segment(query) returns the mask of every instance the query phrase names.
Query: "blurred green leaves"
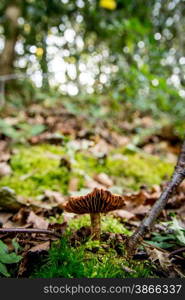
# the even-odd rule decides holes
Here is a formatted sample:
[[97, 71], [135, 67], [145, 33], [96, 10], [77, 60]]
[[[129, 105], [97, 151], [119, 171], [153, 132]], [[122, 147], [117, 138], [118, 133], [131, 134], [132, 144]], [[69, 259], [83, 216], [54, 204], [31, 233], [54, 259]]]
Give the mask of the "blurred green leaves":
[[37, 135], [38, 135], [44, 131], [46, 127], [42, 124], [34, 124], [36, 125], [25, 123], [17, 123], [15, 126], [10, 124], [5, 120], [0, 120], [0, 133], [10, 138], [14, 141], [19, 142], [25, 142], [25, 140]]
[[15, 252], [9, 253], [8, 248], [6, 244], [0, 240], [0, 274], [1, 274], [6, 277], [10, 277], [11, 276], [7, 269], [6, 263], [7, 264], [14, 264], [19, 262], [22, 258], [22, 256], [16, 254]]

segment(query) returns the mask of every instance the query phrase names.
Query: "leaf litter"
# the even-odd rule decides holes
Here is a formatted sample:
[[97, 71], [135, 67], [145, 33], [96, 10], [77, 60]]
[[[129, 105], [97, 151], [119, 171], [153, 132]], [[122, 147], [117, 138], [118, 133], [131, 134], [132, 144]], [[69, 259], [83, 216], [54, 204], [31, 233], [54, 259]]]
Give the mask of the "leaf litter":
[[[25, 111], [5, 118], [6, 123], [4, 132], [0, 133], [1, 137], [0, 144], [0, 177], [10, 175], [12, 171], [9, 163], [11, 159], [12, 151], [9, 143], [16, 138], [26, 141], [31, 144], [49, 143], [56, 145], [62, 145], [66, 137], [70, 137], [73, 141], [75, 151], [83, 150], [88, 152], [94, 157], [102, 159], [108, 156], [111, 150], [119, 146], [123, 146], [132, 145], [132, 141], [136, 141], [130, 149], [135, 152], [135, 145], [149, 154], [160, 155], [164, 155], [168, 154], [169, 159], [174, 160], [179, 149], [178, 145], [173, 147], [173, 143], [176, 138], [173, 132], [163, 129], [156, 134], [151, 131], [151, 134], [140, 137], [136, 140], [136, 136], [134, 132], [136, 126], [143, 128], [153, 128], [154, 124], [151, 118], [143, 117], [139, 116], [130, 122], [118, 120], [118, 127], [127, 132], [127, 136], [119, 135], [117, 132], [111, 131], [109, 126], [103, 122], [97, 122], [93, 130], [87, 126], [88, 122], [85, 116], [81, 117], [75, 115], [67, 112], [64, 108], [58, 109], [42, 107], [39, 105], [34, 104]], [[18, 194], [14, 200], [17, 205], [16, 213], [9, 210], [9, 206], [1, 208], [0, 215], [0, 226], [3, 228], [11, 228], [15, 227], [24, 228], [50, 229], [58, 233], [62, 236], [65, 232], [71, 217], [64, 214], [64, 222], [60, 224], [55, 222], [50, 222], [49, 217], [53, 215], [61, 216], [62, 210], [62, 206], [67, 197], [52, 189], [45, 190], [39, 201], [34, 199], [23, 199]], [[51, 242], [57, 240], [57, 237], [36, 233], [28, 234], [0, 233], [1, 240], [4, 244], [11, 245], [10, 241], [14, 238], [18, 246], [17, 251], [22, 257], [18, 272], [18, 276], [26, 276], [29, 274], [30, 262], [39, 260], [40, 255], [46, 255], [51, 246]], [[165, 184], [149, 188], [144, 186], [137, 192], [123, 193], [126, 201], [126, 205], [124, 209], [115, 211], [111, 213], [122, 222], [131, 229], [137, 227], [140, 221], [146, 214], [155, 201], [157, 200]], [[183, 276], [179, 268], [179, 265], [175, 265], [175, 260], [184, 267], [184, 258], [183, 251], [175, 255], [176, 246], [172, 246], [168, 251], [153, 245], [154, 248], [144, 245], [145, 256], [155, 265], [159, 265], [164, 276], [174, 276], [178, 273], [179, 276]], [[168, 222], [170, 218], [169, 213], [177, 213], [181, 220], [183, 226], [185, 225], [185, 184], [181, 184], [177, 191], [176, 195], [172, 196], [166, 207], [168, 213], [160, 216], [162, 222]], [[85, 186], [89, 189], [96, 187], [107, 189], [116, 188], [113, 178], [103, 172], [97, 174], [92, 178], [85, 174]], [[115, 247], [120, 255], [119, 246], [124, 243], [125, 236], [121, 234], [115, 234], [107, 232], [102, 237], [102, 241], [108, 243], [108, 247]], [[81, 243], [90, 236], [90, 228], [83, 227], [72, 233], [71, 242], [72, 246]], [[171, 229], [176, 238], [184, 245], [185, 236], [183, 227], [179, 227], [177, 222]], [[78, 187], [79, 182], [79, 178], [72, 178], [69, 183], [69, 192], [76, 192]], [[61, 165], [65, 165], [70, 173], [71, 171], [71, 162], [69, 158], [62, 156], [60, 160]], [[155, 230], [157, 235], [163, 235], [165, 227], [159, 228], [156, 223]], [[8, 276], [8, 272], [1, 262], [0, 269], [1, 272]], [[114, 155], [124, 160], [126, 157], [118, 153]], [[130, 273], [135, 271], [125, 266], [122, 267]], [[137, 255], [141, 257], [144, 250], [139, 249]], [[147, 242], [152, 240], [152, 235], [146, 237]], [[20, 135], [16, 135], [16, 127], [19, 127]], [[173, 257], [170, 257], [170, 253], [174, 253]], [[23, 176], [30, 176], [30, 173]]]

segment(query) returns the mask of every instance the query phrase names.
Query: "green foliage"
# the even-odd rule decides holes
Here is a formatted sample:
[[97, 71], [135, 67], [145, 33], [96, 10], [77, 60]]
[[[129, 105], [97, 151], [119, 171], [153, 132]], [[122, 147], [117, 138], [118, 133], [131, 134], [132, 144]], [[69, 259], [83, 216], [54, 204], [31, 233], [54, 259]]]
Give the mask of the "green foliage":
[[[184, 55], [181, 27], [183, 33], [184, 23], [183, 19], [184, 11], [183, 1], [174, 2], [171, 10], [169, 0], [164, 0], [163, 5], [158, 1], [148, 1], [140, 0], [138, 4], [133, 1], [126, 1], [116, 0], [117, 6], [111, 10], [101, 7], [100, 2], [96, 0], [79, 2], [74, 0], [64, 2], [59, 0], [49, 1], [40, 0], [34, 0], [30, 1], [13, 1], [20, 10], [21, 16], [19, 20], [19, 43], [23, 49], [14, 55], [17, 60], [14, 64], [19, 72], [26, 73], [34, 65], [34, 69], [49, 74], [48, 67], [58, 50], [67, 50], [68, 54], [62, 57], [68, 64], [76, 68], [77, 78], [72, 79], [66, 71], [67, 83], [74, 83], [78, 88], [80, 92], [80, 100], [78, 106], [71, 101], [65, 101], [65, 105], [70, 111], [77, 112], [85, 102], [81, 96], [87, 93], [86, 85], [79, 82], [80, 74], [84, 75], [80, 67], [81, 63], [89, 69], [88, 62], [93, 57], [99, 57], [92, 74], [94, 83], [93, 87], [95, 94], [109, 95], [121, 112], [126, 102], [131, 104], [132, 108], [151, 113], [157, 117], [167, 114], [170, 122], [180, 122], [182, 126], [185, 115], [183, 110], [184, 94], [184, 63], [179, 61]], [[36, 93], [28, 80], [24, 80], [21, 88], [8, 88], [8, 99], [14, 102], [16, 106], [20, 106], [21, 100], [25, 98], [25, 104], [38, 98], [43, 99], [48, 97], [42, 93]], [[11, 1], [2, 0], [0, 4], [0, 22], [1, 30], [0, 36], [4, 41], [9, 37], [10, 25], [4, 13]], [[91, 115], [102, 116], [103, 112], [98, 99], [91, 107]], [[52, 47], [57, 49], [52, 53], [48, 50], [47, 43], [50, 36], [62, 40], [62, 44], [56, 42]], [[64, 38], [67, 29], [75, 30], [75, 38], [72, 42]], [[49, 82], [48, 77], [43, 77], [43, 86], [48, 88]], [[18, 65], [19, 58], [25, 61], [25, 66]], [[101, 75], [106, 76], [108, 80], [102, 84]], [[78, 47], [78, 38], [83, 41], [83, 47]], [[174, 74], [176, 80], [171, 80]], [[62, 55], [66, 51], [60, 51]], [[155, 36], [157, 32], [159, 39]], [[88, 97], [91, 101], [93, 97]]]
[[[11, 276], [10, 273], [9, 273], [6, 265], [9, 264], [15, 264], [19, 262], [22, 258], [22, 256], [16, 254], [15, 252], [9, 253], [8, 248], [5, 243], [3, 243], [0, 239], [0, 274], [1, 274], [6, 277], [10, 277]], [[15, 242], [14, 245], [15, 247]]]
[[9, 137], [14, 141], [17, 143], [20, 142], [24, 142], [29, 138], [37, 135], [41, 133], [45, 130], [45, 126], [41, 124], [33, 125], [26, 123], [20, 123], [16, 125], [17, 129], [15, 129], [12, 125], [8, 124], [5, 120], [0, 120], [0, 132], [4, 134], [5, 136]]
[[95, 245], [97, 248], [97, 243], [93, 241], [77, 248], [74, 248], [70, 246], [66, 238], [64, 238], [58, 243], [54, 243], [50, 251], [48, 256], [47, 261], [43, 262], [42, 266], [36, 269], [32, 277], [47, 278], [114, 278], [137, 277], [145, 277], [152, 276], [152, 268], [145, 262], [140, 263], [134, 262], [130, 262], [130, 267], [134, 269], [134, 273], [130, 274], [124, 271], [122, 267], [122, 263], [128, 267], [129, 263], [116, 255], [115, 251], [111, 250], [107, 253], [102, 251], [100, 246], [100, 253], [95, 254], [88, 250], [87, 249], [93, 248]]
[[150, 242], [150, 243], [162, 248], [166, 249], [167, 248], [171, 248], [175, 246], [185, 246], [185, 228], [182, 227], [176, 217], [173, 217], [171, 221], [167, 222], [163, 222], [162, 225], [167, 228], [166, 229], [164, 232], [164, 233], [159, 234], [154, 232], [152, 235], [153, 236]]

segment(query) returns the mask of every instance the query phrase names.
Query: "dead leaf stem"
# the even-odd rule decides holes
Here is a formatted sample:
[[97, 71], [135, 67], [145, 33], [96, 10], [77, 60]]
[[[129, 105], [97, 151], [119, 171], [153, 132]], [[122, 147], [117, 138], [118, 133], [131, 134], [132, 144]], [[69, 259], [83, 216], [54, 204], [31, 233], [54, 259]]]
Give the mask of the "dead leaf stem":
[[61, 235], [53, 231], [44, 229], [39, 229], [25, 228], [27, 229], [21, 228], [0, 228], [0, 233], [30, 233], [28, 234], [37, 233], [44, 234], [53, 235], [57, 237], [61, 237]]

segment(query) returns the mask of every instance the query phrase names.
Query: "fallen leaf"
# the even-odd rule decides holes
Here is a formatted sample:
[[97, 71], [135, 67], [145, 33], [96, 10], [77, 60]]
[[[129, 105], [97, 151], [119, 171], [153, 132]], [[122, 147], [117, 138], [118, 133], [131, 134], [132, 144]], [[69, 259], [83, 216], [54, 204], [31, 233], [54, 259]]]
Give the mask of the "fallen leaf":
[[0, 145], [0, 154], [1, 152], [0, 161], [3, 162], [7, 162], [10, 158], [10, 153], [7, 152], [1, 153], [2, 152], [1, 147]]
[[134, 218], [135, 216], [135, 214], [126, 210], [116, 210], [113, 212], [111, 213], [116, 217], [129, 220]]
[[68, 224], [66, 221], [62, 223], [63, 224], [55, 223], [49, 224], [49, 225], [48, 229], [53, 231], [59, 234], [63, 235], [63, 234], [65, 231], [68, 225]]
[[150, 210], [151, 206], [149, 205], [139, 205], [139, 206], [134, 208], [131, 212], [135, 215], [140, 216], [146, 215], [146, 213]]
[[45, 190], [44, 194], [44, 198], [42, 200], [46, 201], [50, 200], [48, 201], [52, 204], [57, 204], [59, 205], [64, 203], [66, 199], [65, 198], [61, 193], [55, 191], [49, 190]]
[[38, 216], [32, 211], [31, 211], [27, 219], [27, 223], [32, 225], [34, 227], [32, 228], [43, 229], [48, 229], [49, 222], [43, 218]]
[[78, 190], [79, 178], [75, 177], [72, 177], [69, 182], [68, 188], [69, 192], [73, 192]]
[[10, 166], [5, 162], [1, 162], [0, 165], [0, 177], [2, 177], [10, 175], [12, 172], [12, 170]]
[[84, 240], [85, 240], [90, 236], [91, 232], [91, 228], [88, 226], [84, 226], [82, 227], [73, 233], [70, 239], [71, 245], [74, 246], [77, 244], [75, 243], [80, 243]]
[[39, 244], [35, 246], [30, 248], [28, 251], [29, 252], [33, 252], [31, 253], [36, 252], [48, 251], [50, 248], [50, 241], [47, 241], [43, 243], [39, 243]]
[[12, 216], [13, 214], [10, 213], [0, 212], [0, 226], [4, 225]]
[[94, 176], [94, 178], [95, 180], [106, 187], [111, 187], [113, 185], [113, 181], [112, 180], [106, 173], [100, 173]]
[[168, 269], [171, 265], [172, 267], [171, 259], [169, 258], [169, 254], [168, 252], [163, 250], [164, 251], [161, 251], [155, 248], [146, 247], [146, 250], [148, 254], [151, 261], [154, 262], [158, 262], [163, 270], [168, 271]]
[[1, 208], [5, 211], [17, 211], [22, 207], [21, 203], [18, 202], [17, 196], [15, 192], [15, 191], [8, 187], [3, 187], [1, 188], [0, 189], [0, 208]]
[[100, 158], [106, 156], [109, 152], [111, 148], [110, 147], [106, 142], [106, 141], [102, 139], [97, 142], [99, 143], [97, 143], [89, 149], [89, 151], [92, 155], [93, 154], [94, 157]]
[[18, 223], [18, 227], [25, 225], [27, 223], [26, 221], [30, 212], [30, 209], [25, 207], [22, 208], [13, 216], [12, 221], [16, 223], [17, 225]]
[[104, 188], [104, 186], [91, 178], [86, 176], [85, 180], [86, 178], [86, 180], [84, 184], [85, 187], [89, 189], [100, 188]]

